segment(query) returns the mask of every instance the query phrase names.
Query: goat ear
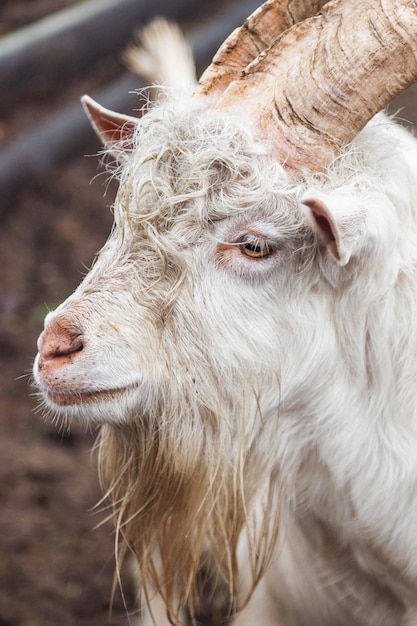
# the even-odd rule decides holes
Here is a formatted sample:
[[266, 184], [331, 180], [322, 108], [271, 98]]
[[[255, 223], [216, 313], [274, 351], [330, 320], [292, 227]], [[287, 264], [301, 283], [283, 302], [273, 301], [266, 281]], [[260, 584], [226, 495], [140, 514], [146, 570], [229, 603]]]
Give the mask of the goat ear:
[[94, 129], [104, 146], [120, 161], [124, 161], [132, 150], [134, 145], [133, 140], [134, 134], [138, 124], [138, 119], [127, 115], [116, 113], [101, 106], [89, 96], [85, 95], [80, 99], [87, 115]]
[[349, 261], [353, 252], [357, 249], [363, 235], [365, 219], [365, 207], [359, 207], [353, 199], [341, 194], [327, 194], [314, 190], [309, 190], [302, 195], [301, 203], [308, 207], [313, 221], [313, 227], [326, 246], [329, 252], [340, 266], [345, 266]]

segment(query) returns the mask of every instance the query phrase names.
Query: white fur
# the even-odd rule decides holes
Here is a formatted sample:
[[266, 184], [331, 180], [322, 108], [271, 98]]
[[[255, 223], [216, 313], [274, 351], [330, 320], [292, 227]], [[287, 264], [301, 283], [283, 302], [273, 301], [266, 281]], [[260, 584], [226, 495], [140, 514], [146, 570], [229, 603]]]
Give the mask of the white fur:
[[[203, 407], [222, 419], [223, 445], [233, 465], [241, 445], [260, 495], [248, 501], [250, 522], [240, 544], [241, 593], [251, 586], [247, 534], [263, 511], [262, 499], [267, 481], [276, 485], [280, 526], [272, 562], [245, 609], [234, 619], [235, 626], [417, 625], [417, 259], [417, 142], [380, 113], [324, 174], [307, 173], [293, 180], [253, 138], [255, 133], [246, 123], [223, 112], [207, 112], [202, 104], [170, 100], [148, 112], [138, 126], [135, 149], [120, 172], [121, 185], [115, 207], [115, 228], [91, 271], [74, 294], [46, 319], [46, 331], [58, 322], [75, 324], [83, 335], [84, 349], [50, 378], [35, 363], [34, 377], [50, 408], [70, 418], [121, 425], [137, 420], [160, 422], [161, 433], [174, 427], [182, 455], [200, 455], [203, 423], [195, 419]], [[326, 203], [340, 229], [349, 229], [343, 265], [329, 253], [303, 200], [315, 196]], [[49, 389], [58, 388], [69, 394], [125, 387], [129, 389], [112, 400], [57, 406], [47, 398]], [[241, 238], [250, 233], [268, 241], [276, 252], [263, 260], [244, 256]]]

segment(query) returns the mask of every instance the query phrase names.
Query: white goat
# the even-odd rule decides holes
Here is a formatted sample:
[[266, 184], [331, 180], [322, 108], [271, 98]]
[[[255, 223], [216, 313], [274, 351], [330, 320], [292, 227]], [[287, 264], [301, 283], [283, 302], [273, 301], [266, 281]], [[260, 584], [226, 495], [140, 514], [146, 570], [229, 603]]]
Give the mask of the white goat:
[[57, 310], [47, 316], [33, 375], [48, 409], [68, 420], [74, 417], [101, 424], [100, 474], [115, 511], [118, 531], [137, 558], [148, 611], [145, 619], [158, 624], [195, 622], [205, 603], [214, 605], [210, 623], [220, 623], [222, 613], [231, 612], [233, 626], [417, 626], [417, 206], [417, 141], [378, 111], [417, 76], [417, 8], [415, 0], [335, 0], [310, 19], [324, 2], [305, 2], [296, 14], [291, 2], [271, 0], [223, 45], [192, 96], [168, 96], [139, 120], [107, 111], [87, 98], [83, 101], [97, 131], [121, 164], [114, 230], [84, 282]]

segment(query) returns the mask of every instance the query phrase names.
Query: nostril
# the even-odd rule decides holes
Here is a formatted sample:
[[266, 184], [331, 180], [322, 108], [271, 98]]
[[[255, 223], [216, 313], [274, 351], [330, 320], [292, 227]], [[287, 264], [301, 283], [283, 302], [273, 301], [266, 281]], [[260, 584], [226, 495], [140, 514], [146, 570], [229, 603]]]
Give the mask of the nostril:
[[84, 343], [80, 340], [79, 345], [74, 347], [72, 351], [73, 352], [78, 352], [82, 351], [84, 347]]
[[81, 336], [77, 336], [73, 341], [71, 345], [61, 344], [55, 347], [53, 350], [52, 358], [58, 358], [56, 357], [66, 356], [83, 350], [84, 345], [82, 341]]
[[79, 328], [74, 328], [70, 323], [66, 323], [65, 320], [60, 319], [52, 322], [42, 334], [39, 340], [38, 346], [39, 356], [39, 366], [41, 369], [48, 363], [54, 362], [54, 365], [59, 365], [74, 359], [78, 353], [84, 349], [85, 345], [84, 337]]

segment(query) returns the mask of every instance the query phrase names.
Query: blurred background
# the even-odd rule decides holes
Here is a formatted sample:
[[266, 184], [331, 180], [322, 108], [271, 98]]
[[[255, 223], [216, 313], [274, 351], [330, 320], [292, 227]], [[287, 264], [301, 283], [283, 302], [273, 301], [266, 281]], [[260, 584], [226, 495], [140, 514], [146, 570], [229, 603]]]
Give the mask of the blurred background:
[[[94, 507], [101, 497], [92, 449], [96, 432], [75, 424], [65, 433], [42, 419], [30, 388], [30, 372], [45, 314], [74, 290], [108, 236], [112, 220], [110, 209], [115, 192], [94, 154], [101, 149], [79, 105], [80, 96], [87, 92], [105, 106], [130, 114], [141, 105], [133, 90], [141, 86], [137, 78], [128, 73], [121, 60], [124, 49], [133, 41], [135, 30], [161, 14], [179, 21], [190, 39], [201, 72], [223, 39], [259, 5], [257, 0], [32, 0], [0, 0], [0, 626], [123, 626], [128, 624], [127, 611], [134, 611], [134, 590], [127, 575], [124, 600], [117, 592], [111, 616], [109, 610], [114, 567], [113, 524], [105, 521], [106, 511]], [[392, 105], [409, 128], [417, 121], [417, 90], [413, 87]]]

